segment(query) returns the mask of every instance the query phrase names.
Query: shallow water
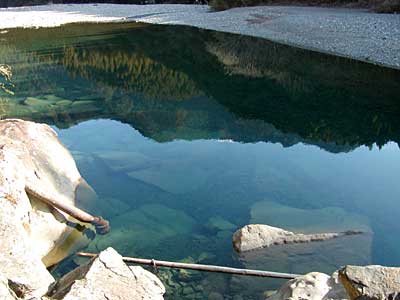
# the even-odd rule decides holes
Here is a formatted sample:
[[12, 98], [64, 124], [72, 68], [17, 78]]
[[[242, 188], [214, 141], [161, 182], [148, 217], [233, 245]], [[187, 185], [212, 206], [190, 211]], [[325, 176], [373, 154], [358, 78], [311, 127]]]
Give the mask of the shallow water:
[[[89, 199], [78, 192], [79, 205], [93, 213], [102, 215], [110, 220], [113, 229], [108, 235], [94, 238], [87, 251], [98, 251], [111, 245], [124, 255], [235, 266], [298, 273], [313, 271], [331, 272], [345, 264], [400, 264], [400, 242], [395, 234], [400, 228], [397, 217], [400, 213], [398, 175], [400, 170], [400, 72], [367, 64], [279, 45], [260, 39], [177, 26], [133, 24], [72, 25], [54, 29], [14, 30], [0, 35], [0, 64], [10, 64], [13, 73], [10, 82], [4, 78], [0, 96], [0, 117], [5, 118], [15, 117], [51, 124], [73, 155], [82, 174], [98, 195]], [[282, 281], [160, 270], [160, 275], [168, 289], [167, 299], [261, 299], [265, 291], [276, 289]], [[365, 234], [318, 243], [279, 246], [239, 255], [232, 250], [231, 238], [234, 231], [248, 223], [262, 223], [300, 232], [319, 232], [361, 229]], [[60, 264], [55, 272], [58, 276], [81, 261], [73, 257]]]

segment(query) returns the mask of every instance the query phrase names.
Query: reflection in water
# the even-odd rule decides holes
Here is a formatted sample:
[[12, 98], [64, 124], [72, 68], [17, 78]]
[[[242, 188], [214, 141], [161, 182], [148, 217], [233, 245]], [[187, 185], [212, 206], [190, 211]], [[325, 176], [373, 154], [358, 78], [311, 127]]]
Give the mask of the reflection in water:
[[[243, 266], [298, 273], [314, 270], [330, 272], [342, 264], [360, 264], [377, 263], [395, 265], [400, 263], [399, 243], [389, 234], [400, 229], [394, 217], [400, 213], [397, 203], [400, 192], [396, 179], [400, 168], [397, 144], [400, 140], [400, 106], [398, 102], [400, 75], [397, 71], [275, 44], [260, 39], [175, 26], [154, 26], [135, 24], [71, 25], [54, 29], [28, 30], [17, 29], [3, 35], [0, 44], [0, 64], [9, 64], [13, 70], [12, 94], [0, 90], [0, 117], [17, 117], [55, 125], [62, 140], [72, 152], [82, 174], [99, 195], [96, 201], [80, 199], [80, 206], [112, 220], [112, 232], [106, 236], [95, 238], [88, 250], [97, 251], [111, 245], [126, 255], [195, 262]], [[166, 284], [171, 299], [201, 299], [223, 295], [227, 299], [242, 295], [247, 299], [259, 299], [264, 291], [274, 289], [281, 283], [274, 280], [251, 279], [183, 271], [163, 271], [160, 275]], [[290, 230], [308, 232], [362, 229], [365, 235], [305, 245], [282, 246], [239, 256], [232, 252], [231, 236], [236, 229], [251, 222], [283, 227]], [[70, 260], [58, 268], [62, 272], [79, 261]]]

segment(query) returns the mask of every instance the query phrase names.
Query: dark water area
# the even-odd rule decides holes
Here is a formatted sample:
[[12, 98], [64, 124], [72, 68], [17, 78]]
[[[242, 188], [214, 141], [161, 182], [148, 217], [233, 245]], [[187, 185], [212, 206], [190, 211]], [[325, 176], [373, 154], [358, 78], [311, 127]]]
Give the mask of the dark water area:
[[[110, 246], [127, 256], [223, 265], [297, 273], [316, 271], [330, 273], [344, 264], [378, 264], [398, 266], [400, 262], [400, 242], [396, 235], [400, 228], [397, 216], [400, 215], [398, 174], [400, 170], [400, 71], [272, 43], [266, 40], [181, 26], [164, 26], [127, 23], [123, 24], [71, 25], [53, 29], [18, 29], [0, 33], [0, 64], [7, 64], [13, 72], [11, 78], [3, 77], [0, 82], [0, 117], [25, 119], [49, 124], [57, 131], [61, 140], [71, 152], [82, 175], [96, 192], [94, 200], [78, 192], [78, 205], [92, 213], [102, 215], [110, 220], [112, 229], [108, 235], [95, 237], [86, 250], [96, 252]], [[167, 299], [263, 299], [265, 292], [275, 290], [282, 281], [248, 278], [194, 272], [160, 270], [159, 276], [167, 287]], [[277, 246], [240, 255], [232, 250], [231, 239], [234, 231], [249, 223], [267, 224], [299, 232], [325, 232], [361, 229], [365, 234], [316, 243]], [[59, 274], [82, 261], [72, 257], [55, 269]]]

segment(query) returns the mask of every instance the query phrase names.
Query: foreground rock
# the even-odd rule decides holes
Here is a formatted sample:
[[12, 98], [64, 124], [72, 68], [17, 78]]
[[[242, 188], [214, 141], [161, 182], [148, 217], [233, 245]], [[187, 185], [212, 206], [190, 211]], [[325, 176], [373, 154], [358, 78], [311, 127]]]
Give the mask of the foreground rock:
[[267, 298], [269, 300], [284, 300], [288, 299], [293, 300], [342, 300], [349, 299], [343, 287], [338, 281], [337, 275], [335, 272], [331, 277], [323, 273], [312, 272], [289, 281], [282, 286], [277, 293]]
[[9, 288], [8, 281], [0, 272], [0, 299], [3, 300], [16, 300], [17, 298], [14, 292]]
[[339, 278], [342, 284], [343, 284], [349, 295], [351, 300], [358, 299], [368, 300], [369, 299], [374, 300], [393, 299], [400, 299], [400, 268], [378, 266], [376, 265], [363, 267], [357, 266], [347, 266], [339, 271]]
[[77, 169], [72, 157], [59, 141], [56, 134], [49, 126], [20, 120], [2, 120], [0, 124], [0, 271], [20, 297], [31, 297], [45, 294], [49, 285], [55, 280], [45, 268], [64, 258], [69, 252], [86, 243], [82, 233], [71, 227], [67, 216], [36, 199], [28, 195], [27, 191], [35, 191], [50, 198], [56, 198], [71, 204], [75, 202], [75, 189], [84, 182]]
[[349, 235], [360, 234], [360, 231], [349, 231], [338, 233], [328, 233], [306, 234], [296, 233], [279, 228], [266, 225], [256, 224], [250, 224], [252, 225], [247, 225], [235, 232], [233, 236], [233, 245], [236, 251], [243, 252], [276, 245], [295, 243], [303, 243], [328, 240], [339, 237]]
[[53, 299], [76, 300], [80, 299], [101, 300], [108, 299], [131, 300], [161, 300], [166, 289], [156, 276], [140, 267], [128, 267], [123, 261], [121, 256], [112, 248], [109, 248], [102, 252], [96, 257], [61, 278], [51, 290], [48, 295]]

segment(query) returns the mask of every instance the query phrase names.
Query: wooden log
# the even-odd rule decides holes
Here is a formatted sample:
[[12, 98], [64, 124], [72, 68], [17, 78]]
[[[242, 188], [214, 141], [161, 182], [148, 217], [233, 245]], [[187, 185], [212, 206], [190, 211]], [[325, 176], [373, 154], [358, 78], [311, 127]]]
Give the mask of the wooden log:
[[[283, 273], [267, 271], [247, 269], [241, 269], [237, 268], [227, 267], [212, 265], [194, 264], [174, 262], [167, 261], [163, 261], [151, 259], [146, 259], [127, 257], [123, 257], [123, 261], [127, 263], [132, 263], [136, 264], [147, 265], [157, 267], [162, 267], [184, 269], [196, 270], [201, 271], [222, 273], [229, 274], [247, 276], [267, 277], [272, 278], [293, 279], [301, 275], [296, 274]], [[84, 257], [94, 257], [98, 254], [84, 252], [78, 252], [76, 255]]]

